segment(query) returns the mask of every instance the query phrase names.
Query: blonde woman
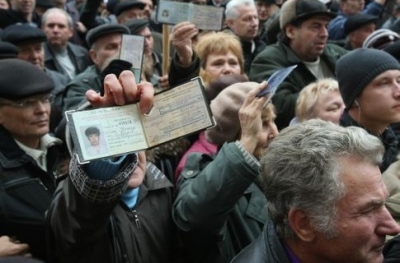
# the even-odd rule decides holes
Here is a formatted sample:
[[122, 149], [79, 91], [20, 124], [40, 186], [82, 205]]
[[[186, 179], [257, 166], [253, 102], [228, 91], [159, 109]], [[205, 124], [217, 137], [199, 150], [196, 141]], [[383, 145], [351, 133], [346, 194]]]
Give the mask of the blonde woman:
[[296, 117], [292, 120], [291, 124], [315, 118], [333, 122], [338, 124], [345, 107], [344, 103], [339, 91], [338, 83], [336, 80], [329, 78], [319, 80], [308, 85], [300, 91], [296, 104]]

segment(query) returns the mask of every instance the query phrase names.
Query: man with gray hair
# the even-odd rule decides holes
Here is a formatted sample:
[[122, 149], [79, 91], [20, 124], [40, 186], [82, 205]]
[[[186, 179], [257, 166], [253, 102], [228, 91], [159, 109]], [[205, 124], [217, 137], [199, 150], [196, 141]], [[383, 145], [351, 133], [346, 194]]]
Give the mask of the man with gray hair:
[[68, 42], [74, 33], [73, 21], [70, 15], [64, 10], [57, 8], [51, 8], [44, 13], [42, 17], [42, 29], [45, 33], [47, 37], [47, 40], [43, 46], [45, 54], [45, 64], [47, 68], [57, 71], [67, 76], [71, 80], [77, 75], [84, 71], [87, 67], [93, 64], [89, 56], [88, 50], [81, 46]]
[[246, 73], [249, 73], [251, 64], [254, 58], [266, 47], [266, 43], [258, 38], [259, 22], [258, 14], [254, 0], [232, 0], [228, 2], [225, 10], [226, 24], [233, 33], [240, 39], [243, 51], [244, 58], [245, 62], [244, 69]]
[[268, 146], [268, 151], [261, 160], [261, 178], [268, 204], [269, 220], [259, 238], [239, 254], [233, 261], [258, 263], [263, 262], [329, 262], [333, 263], [352, 262], [382, 262], [386, 235], [397, 235], [400, 229], [386, 208], [385, 203], [388, 193], [382, 180], [379, 165], [383, 157], [384, 147], [378, 138], [357, 127], [344, 128], [321, 120], [311, 120], [287, 128]]

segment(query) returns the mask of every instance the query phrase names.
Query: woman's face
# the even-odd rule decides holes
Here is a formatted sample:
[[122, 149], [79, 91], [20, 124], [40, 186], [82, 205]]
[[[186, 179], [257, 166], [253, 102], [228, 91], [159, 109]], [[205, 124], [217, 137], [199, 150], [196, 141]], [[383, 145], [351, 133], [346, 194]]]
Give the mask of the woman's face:
[[212, 53], [207, 56], [207, 61], [204, 70], [208, 83], [223, 75], [237, 74], [240, 75], [241, 73], [241, 67], [238, 58], [233, 52], [229, 51], [226, 53]]
[[327, 93], [321, 94], [314, 107], [313, 113], [315, 117], [324, 120], [333, 122], [338, 124], [345, 108], [344, 103], [339, 91], [328, 91]]

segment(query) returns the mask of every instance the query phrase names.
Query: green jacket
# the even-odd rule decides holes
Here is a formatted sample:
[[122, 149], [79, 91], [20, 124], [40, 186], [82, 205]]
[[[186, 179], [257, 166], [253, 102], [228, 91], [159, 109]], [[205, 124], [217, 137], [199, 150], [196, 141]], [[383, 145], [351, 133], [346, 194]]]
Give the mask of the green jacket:
[[182, 231], [187, 247], [190, 251], [194, 262], [221, 263], [228, 262], [245, 247], [259, 236], [267, 219], [266, 199], [260, 188], [254, 183], [257, 177], [259, 169], [259, 163], [237, 143], [225, 143], [215, 157], [197, 153], [189, 155], [186, 165], [182, 172], [178, 187], [178, 193], [173, 208], [173, 218], [178, 227]]
[[[275, 44], [267, 47], [254, 59], [250, 69], [249, 78], [252, 81], [261, 82], [268, 79], [274, 72], [285, 67], [294, 65], [298, 65], [280, 86], [273, 98], [273, 103], [276, 107], [277, 117], [275, 121], [279, 129], [281, 129], [288, 126], [295, 113], [295, 107], [297, 98], [300, 91], [307, 85], [317, 80], [300, 59], [293, 51], [290, 47], [280, 41]], [[331, 71], [335, 73], [335, 64], [338, 59], [348, 51], [334, 44], [327, 44], [323, 53], [320, 57], [321, 61], [325, 62]]]
[[86, 99], [85, 95], [87, 90], [91, 89], [97, 92], [100, 92], [101, 86], [101, 77], [99, 71], [95, 65], [90, 65], [87, 69], [77, 76], [69, 83], [65, 89], [63, 99], [63, 111], [72, 110], [78, 108], [78, 106], [82, 104]]

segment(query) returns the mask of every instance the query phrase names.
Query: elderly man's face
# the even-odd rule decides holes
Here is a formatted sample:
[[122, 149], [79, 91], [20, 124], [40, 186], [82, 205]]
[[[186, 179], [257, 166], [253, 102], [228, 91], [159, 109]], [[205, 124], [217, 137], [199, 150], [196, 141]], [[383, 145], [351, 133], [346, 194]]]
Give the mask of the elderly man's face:
[[327, 16], [315, 16], [303, 22], [300, 27], [296, 27], [292, 25], [288, 25], [286, 28], [286, 34], [290, 40], [290, 46], [294, 51], [302, 60], [307, 61], [314, 61], [323, 53], [328, 39], [328, 35], [327, 26], [330, 20]]
[[48, 95], [40, 95], [38, 96], [30, 97], [23, 100], [23, 101], [32, 100], [23, 106], [17, 106], [13, 105], [13, 101], [2, 99], [0, 99], [0, 123], [15, 139], [29, 147], [33, 148], [37, 148], [41, 137], [49, 132], [50, 105], [50, 101], [46, 99]]
[[110, 61], [111, 57], [117, 57], [120, 51], [121, 46], [122, 36], [119, 32], [114, 34], [107, 35], [96, 40], [92, 47], [90, 51], [90, 55], [95, 65], [101, 70], [103, 70], [107, 66]]
[[21, 44], [17, 46], [18, 52], [18, 58], [26, 61], [42, 69], [44, 68], [44, 51], [41, 42], [35, 42], [33, 43], [27, 43]]
[[72, 37], [73, 33], [73, 29], [69, 27], [67, 18], [62, 12], [53, 11], [47, 15], [46, 20], [42, 27], [47, 36], [47, 42], [52, 46], [58, 48], [62, 47], [66, 47], [68, 40]]
[[232, 31], [242, 40], [251, 41], [256, 37], [258, 33], [259, 21], [257, 11], [255, 6], [240, 6], [236, 8], [240, 16], [236, 19], [228, 19], [227, 24]]
[[147, 17], [144, 11], [145, 10], [143, 10], [139, 8], [132, 8], [128, 10], [119, 15], [117, 19], [119, 24], [123, 24], [129, 20], [138, 19], [146, 19]]
[[382, 176], [379, 167], [367, 162], [354, 157], [347, 156], [339, 159], [342, 168], [341, 173], [341, 177], [346, 189], [346, 195], [336, 203], [337, 212], [336, 223], [335, 225], [337, 233], [334, 238], [328, 238], [320, 233], [316, 234], [311, 250], [317, 262], [323, 262], [340, 263], [345, 262], [374, 263], [383, 262], [382, 250], [385, 243], [386, 235], [396, 235], [400, 230], [400, 228], [390, 214], [385, 206], [385, 201], [388, 196], [387, 190], [382, 180]]

